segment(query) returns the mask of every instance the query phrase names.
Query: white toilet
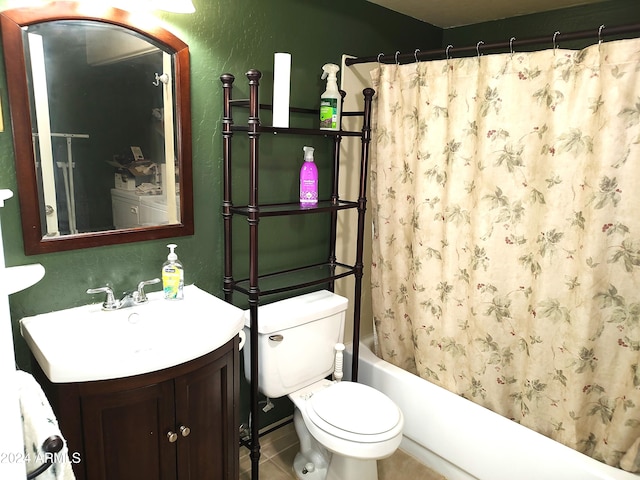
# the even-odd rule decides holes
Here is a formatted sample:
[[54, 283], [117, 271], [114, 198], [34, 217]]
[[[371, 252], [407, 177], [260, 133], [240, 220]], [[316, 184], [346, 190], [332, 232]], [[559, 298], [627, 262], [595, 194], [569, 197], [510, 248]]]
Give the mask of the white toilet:
[[[258, 352], [259, 389], [268, 398], [278, 398], [288, 394], [295, 406], [294, 422], [301, 448], [294, 461], [294, 469], [299, 479], [318, 480], [378, 480], [376, 460], [390, 456], [398, 447], [402, 438], [404, 419], [401, 411], [386, 395], [366, 385], [346, 381], [336, 382], [325, 379], [334, 371], [335, 345], [342, 343], [347, 299], [327, 291], [318, 291], [259, 307], [258, 322]], [[250, 381], [250, 348], [244, 347], [245, 374]], [[248, 310], [245, 314], [245, 331], [249, 336], [250, 319]]]

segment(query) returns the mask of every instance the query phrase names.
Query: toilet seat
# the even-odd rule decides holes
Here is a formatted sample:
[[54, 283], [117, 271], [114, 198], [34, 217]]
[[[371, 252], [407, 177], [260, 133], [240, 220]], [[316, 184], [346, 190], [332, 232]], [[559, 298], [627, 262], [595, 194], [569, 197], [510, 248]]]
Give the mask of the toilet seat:
[[307, 401], [305, 410], [309, 420], [316, 426], [327, 433], [346, 440], [364, 443], [370, 443], [383, 442], [398, 435], [403, 426], [402, 413], [394, 402], [382, 393], [364, 384], [344, 381], [337, 383], [314, 393]]

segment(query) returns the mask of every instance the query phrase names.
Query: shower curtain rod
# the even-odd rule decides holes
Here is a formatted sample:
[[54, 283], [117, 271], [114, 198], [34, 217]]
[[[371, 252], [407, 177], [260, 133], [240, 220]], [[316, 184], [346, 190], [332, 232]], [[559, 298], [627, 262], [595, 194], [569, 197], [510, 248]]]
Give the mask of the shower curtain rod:
[[392, 64], [393, 63], [412, 63], [417, 61], [441, 57], [450, 58], [456, 54], [473, 53], [480, 54], [487, 50], [507, 49], [513, 52], [516, 47], [547, 44], [552, 44], [556, 47], [559, 41], [579, 40], [591, 38], [600, 42], [606, 36], [640, 32], [640, 24], [633, 24], [613, 27], [600, 26], [597, 30], [586, 30], [566, 33], [556, 32], [552, 35], [535, 37], [519, 40], [513, 37], [507, 42], [486, 43], [480, 41], [477, 45], [457, 48], [450, 45], [443, 49], [430, 50], [422, 52], [418, 49], [411, 53], [384, 55], [383, 53], [375, 56], [349, 58], [345, 58], [345, 65], [350, 66], [355, 64], [375, 62]]

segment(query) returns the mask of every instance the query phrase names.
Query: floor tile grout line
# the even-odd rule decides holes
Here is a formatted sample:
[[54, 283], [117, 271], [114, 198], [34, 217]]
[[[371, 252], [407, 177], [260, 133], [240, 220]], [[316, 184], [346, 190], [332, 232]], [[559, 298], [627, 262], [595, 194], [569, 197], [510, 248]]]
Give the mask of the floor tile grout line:
[[[287, 451], [292, 448], [299, 448], [299, 442], [294, 432], [287, 432], [283, 429], [288, 426], [284, 426], [273, 431], [263, 437], [265, 441], [261, 441], [262, 447], [266, 449], [266, 453], [263, 449], [260, 460], [260, 468], [264, 468], [266, 464], [272, 469], [274, 468], [285, 475], [287, 480], [298, 480], [296, 475], [292, 468], [288, 469], [283, 468], [292, 460], [285, 455]], [[431, 470], [408, 453], [403, 452], [405, 456], [412, 458], [420, 470], [419, 475], [427, 475], [420, 478], [435, 480], [447, 480], [443, 476]], [[399, 480], [395, 472], [389, 476], [390, 472], [387, 465], [386, 471], [380, 475], [380, 480]], [[250, 475], [250, 468], [241, 470], [241, 478], [248, 478], [243, 475]], [[241, 453], [244, 448], [247, 452], [243, 456], [248, 458], [250, 451], [241, 445]], [[291, 434], [296, 438], [285, 439]], [[401, 465], [407, 460], [400, 460]], [[242, 452], [239, 458], [243, 458]]]

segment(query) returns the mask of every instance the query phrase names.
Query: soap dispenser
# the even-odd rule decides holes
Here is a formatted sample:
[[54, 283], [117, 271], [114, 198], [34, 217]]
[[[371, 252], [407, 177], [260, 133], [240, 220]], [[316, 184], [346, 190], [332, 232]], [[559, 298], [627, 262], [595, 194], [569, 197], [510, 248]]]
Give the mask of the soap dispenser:
[[166, 261], [162, 267], [162, 277], [164, 298], [170, 300], [180, 300], [184, 298], [183, 292], [184, 282], [184, 272], [182, 264], [179, 261], [176, 253], [175, 252], [176, 244], [168, 244], [167, 246], [170, 250]]

